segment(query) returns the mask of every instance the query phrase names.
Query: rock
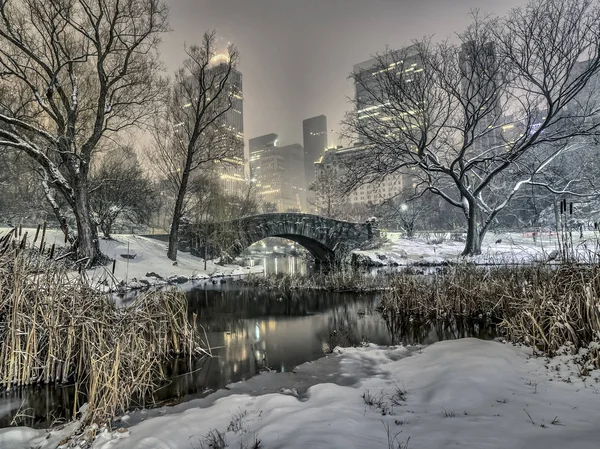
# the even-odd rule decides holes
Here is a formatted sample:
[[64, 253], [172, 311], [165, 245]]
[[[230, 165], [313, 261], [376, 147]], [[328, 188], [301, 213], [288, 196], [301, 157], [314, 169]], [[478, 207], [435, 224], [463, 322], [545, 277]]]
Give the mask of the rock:
[[408, 255], [406, 251], [402, 249], [399, 249], [395, 251], [395, 255], [401, 258], [408, 258]]
[[168, 279], [170, 283], [177, 284], [181, 284], [185, 283], [189, 281], [189, 278], [179, 275], [174, 275], [168, 278]]
[[546, 260], [547, 262], [556, 260], [559, 256], [560, 254], [558, 250], [554, 250], [547, 256]]

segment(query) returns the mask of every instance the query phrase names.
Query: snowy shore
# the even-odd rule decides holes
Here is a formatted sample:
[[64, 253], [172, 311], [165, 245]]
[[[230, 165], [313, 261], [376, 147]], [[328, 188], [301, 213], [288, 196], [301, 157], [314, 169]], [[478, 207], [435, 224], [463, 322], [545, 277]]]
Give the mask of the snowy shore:
[[[179, 284], [202, 281], [227, 276], [238, 276], [253, 273], [263, 273], [263, 266], [247, 267], [241, 267], [237, 265], [218, 265], [209, 259], [206, 264], [206, 269], [204, 269], [204, 260], [185, 252], [178, 252], [176, 265], [166, 257], [167, 243], [148, 237], [127, 234], [114, 236], [114, 240], [100, 240], [101, 251], [112, 259], [116, 260], [114, 278], [111, 272], [112, 264], [105, 267], [98, 267], [88, 272], [88, 276], [94, 284], [101, 284], [114, 287], [116, 283], [122, 282], [130, 288], [140, 288], [151, 285], [161, 285], [169, 282]], [[126, 258], [122, 255], [133, 255], [132, 259]]]
[[[353, 251], [356, 261], [362, 265], [378, 266], [435, 265], [450, 262], [466, 261], [481, 264], [511, 264], [530, 263], [540, 261], [548, 261], [559, 247], [556, 233], [551, 232], [539, 233], [534, 237], [532, 233], [506, 233], [498, 234], [488, 233], [483, 242], [481, 255], [472, 257], [464, 258], [460, 255], [464, 248], [464, 242], [450, 240], [450, 234], [431, 235], [428, 239], [416, 237], [410, 239], [403, 237], [396, 233], [386, 233], [387, 240], [380, 248], [373, 250], [359, 250]], [[586, 232], [583, 238], [573, 237], [575, 250], [580, 258], [584, 260], [597, 250], [596, 245], [597, 235], [591, 232]]]
[[[237, 265], [218, 265], [209, 260], [204, 269], [204, 260], [185, 252], [178, 252], [176, 265], [166, 257], [167, 243], [150, 237], [128, 234], [115, 234], [111, 240], [101, 238], [99, 242], [102, 253], [116, 261], [113, 275], [112, 270], [112, 264], [98, 267], [88, 270], [87, 275], [92, 285], [108, 290], [121, 289], [134, 289], [169, 284], [181, 284], [198, 282], [226, 276], [237, 276], [253, 273], [263, 272], [263, 266], [247, 267], [241, 267]], [[47, 249], [54, 244], [58, 247], [64, 245], [64, 236], [60, 230], [50, 228], [46, 233], [45, 240]], [[30, 242], [33, 238], [37, 229], [27, 229], [23, 228], [22, 233], [28, 232]], [[0, 228], [0, 235], [11, 230], [8, 228]]]
[[[338, 349], [336, 354], [299, 367], [299, 372], [308, 364], [320, 383], [314, 384], [303, 395], [300, 381], [294, 383], [291, 376], [289, 388], [282, 387], [279, 393], [261, 394], [261, 376], [252, 379], [252, 388], [246, 393], [223, 396], [222, 392], [215, 393], [212, 404], [206, 405], [211, 397], [187, 402], [183, 410], [176, 407], [159, 409], [158, 415], [133, 425], [125, 431], [102, 431], [91, 446], [96, 449], [184, 449], [210, 447], [210, 439], [223, 438], [229, 447], [251, 447], [259, 439], [261, 448], [369, 448], [406, 447], [413, 449], [461, 448], [596, 449], [600, 440], [600, 401], [598, 372], [582, 380], [567, 355], [549, 359], [532, 357], [529, 349], [496, 342], [463, 339], [436, 343], [423, 349], [399, 347], [393, 348], [370, 346], [363, 348]], [[47, 447], [47, 432], [22, 428], [0, 429], [0, 447], [14, 448]], [[338, 363], [337, 377], [330, 372], [332, 359]], [[271, 383], [275, 374], [266, 374], [262, 384]], [[232, 385], [233, 390], [244, 390], [243, 383]]]

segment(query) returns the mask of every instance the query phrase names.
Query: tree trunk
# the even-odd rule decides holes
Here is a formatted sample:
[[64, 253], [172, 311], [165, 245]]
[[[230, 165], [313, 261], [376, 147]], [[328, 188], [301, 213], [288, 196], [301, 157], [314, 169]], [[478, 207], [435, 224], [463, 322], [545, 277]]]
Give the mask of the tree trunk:
[[104, 222], [100, 224], [100, 228], [103, 234], [106, 239], [111, 239], [111, 233], [112, 227], [110, 222]]
[[75, 206], [73, 209], [77, 224], [77, 236], [76, 249], [78, 259], [89, 258], [89, 264], [94, 264], [102, 262], [102, 255], [100, 251], [96, 224], [92, 218], [87, 189], [87, 185], [83, 184], [74, 189], [75, 197]]
[[176, 261], [177, 257], [178, 247], [179, 232], [180, 216], [181, 207], [176, 205], [172, 219], [169, 235], [169, 243], [168, 247], [167, 256], [171, 261]]
[[47, 179], [43, 179], [41, 182], [45, 193], [46, 198], [48, 202], [51, 206], [53, 210], [55, 216], [59, 224], [61, 230], [65, 236], [65, 240], [71, 244], [75, 244], [75, 236], [71, 228], [68, 224], [67, 220], [60, 207], [56, 199], [56, 193], [54, 189], [48, 183]]
[[184, 199], [186, 193], [189, 176], [189, 170], [186, 168], [183, 175], [174, 209], [169, 235], [169, 243], [167, 257], [176, 262], [179, 242], [179, 230], [182, 213]]
[[477, 218], [478, 214], [478, 209], [476, 203], [470, 203], [469, 208], [467, 238], [465, 243], [465, 247], [461, 255], [466, 256], [478, 255], [481, 254], [481, 245], [485, 232], [480, 233], [478, 227], [478, 222]]

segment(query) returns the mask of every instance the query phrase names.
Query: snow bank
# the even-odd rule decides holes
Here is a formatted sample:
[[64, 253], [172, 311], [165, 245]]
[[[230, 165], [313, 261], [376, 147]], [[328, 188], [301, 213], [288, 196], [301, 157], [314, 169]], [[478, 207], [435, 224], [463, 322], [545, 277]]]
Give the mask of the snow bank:
[[[282, 393], [253, 396], [241, 394], [218, 399], [208, 408], [189, 407], [185, 412], [166, 413], [130, 427], [126, 438], [118, 438], [116, 433], [103, 432], [93, 444], [94, 449], [193, 448], [208, 447], [211, 433], [222, 432], [230, 447], [240, 447], [240, 443], [250, 445], [257, 437], [265, 448], [388, 448], [388, 438], [402, 444], [409, 440], [410, 449], [463, 448], [582, 448], [597, 448], [600, 440], [600, 428], [597, 424], [600, 413], [600, 396], [593, 382], [588, 384], [574, 375], [569, 382], [561, 381], [543, 358], [530, 358], [530, 350], [496, 342], [464, 339], [437, 343], [418, 352], [403, 348], [385, 348], [373, 346], [340, 350], [340, 368], [346, 376], [352, 376], [358, 371], [369, 374], [351, 387], [326, 382], [309, 387], [306, 397], [296, 397], [294, 389], [283, 389]], [[371, 405], [366, 405], [363, 395], [370, 399]]]
[[[263, 448], [385, 448], [409, 441], [409, 449], [461, 448], [596, 449], [600, 440], [600, 396], [594, 375], [584, 380], [578, 377], [566, 355], [551, 360], [531, 357], [530, 349], [476, 339], [464, 339], [436, 343], [421, 350], [415, 348], [370, 346], [362, 348], [336, 349], [337, 355], [310, 363], [311, 377], [319, 377], [323, 383], [312, 384], [305, 394], [298, 394], [298, 382], [292, 373], [264, 375], [270, 380], [275, 376], [287, 378], [292, 388], [281, 387], [280, 393], [233, 394], [223, 398], [223, 391], [214, 393], [215, 399], [205, 398], [186, 403], [183, 410], [177, 407], [160, 409], [157, 415], [134, 425], [124, 432], [101, 432], [93, 444], [93, 449], [184, 449], [209, 447], [210, 439], [220, 433], [230, 447], [248, 447], [258, 438]], [[45, 440], [43, 432], [19, 428], [0, 430], [0, 447], [21, 448], [36, 447]], [[331, 382], [332, 359], [337, 359], [338, 374], [335, 383]], [[239, 383], [232, 386], [233, 391], [240, 391]], [[344, 376], [353, 380], [344, 384]], [[260, 375], [249, 380], [256, 383]], [[326, 368], [319, 374], [319, 366]]]
[[[458, 260], [464, 248], [464, 243], [446, 239], [442, 243], [434, 238], [430, 240], [420, 238], [406, 239], [397, 234], [389, 234], [389, 241], [377, 250], [352, 251], [368, 264], [374, 266], [434, 264]], [[485, 238], [482, 247], [482, 255], [468, 258], [471, 262], [500, 264], [505, 263], [529, 263], [535, 261], [545, 261], [553, 251], [558, 249], [557, 235], [545, 233], [538, 235], [534, 239], [531, 233], [513, 233], [493, 234], [489, 233]], [[595, 239], [594, 235], [587, 233], [584, 238], [579, 240], [574, 236], [576, 249], [583, 259], [590, 256], [585, 242], [589, 243], [589, 239]]]
[[[185, 252], [178, 252], [176, 265], [166, 257], [167, 243], [147, 237], [132, 235], [115, 235], [113, 240], [100, 240], [101, 249], [104, 254], [116, 260], [114, 277], [118, 282], [123, 281], [131, 287], [138, 287], [148, 285], [159, 285], [167, 282], [183, 284], [189, 281], [201, 281], [216, 277], [231, 276], [237, 276], [254, 272], [263, 272], [263, 266], [242, 268], [236, 265], [217, 265], [212, 261], [208, 261], [204, 271], [204, 260]], [[105, 283], [112, 287], [115, 282], [109, 272], [113, 267], [110, 265], [105, 267], [99, 267], [89, 271], [89, 276], [95, 283]], [[130, 259], [122, 257], [122, 255], [135, 255]], [[159, 276], [148, 276], [153, 273]]]
[[[97, 267], [87, 272], [92, 283], [108, 290], [123, 282], [131, 289], [142, 288], [153, 285], [163, 285], [169, 283], [182, 284], [188, 282], [205, 281], [212, 278], [227, 276], [237, 276], [264, 271], [262, 266], [249, 267], [245, 268], [237, 265], [217, 265], [209, 260], [205, 271], [204, 266], [204, 260], [185, 252], [178, 252], [176, 265], [166, 257], [168, 243], [150, 238], [129, 234], [113, 235], [113, 240], [100, 239], [100, 248], [103, 253], [116, 261], [114, 276], [112, 274], [112, 264], [101, 267]], [[54, 244], [58, 246], [64, 245], [64, 236], [60, 230], [54, 229], [48, 229], [45, 238], [47, 248]], [[23, 229], [32, 240], [36, 229]], [[10, 228], [0, 228], [0, 236]], [[41, 241], [39, 237], [37, 244]]]

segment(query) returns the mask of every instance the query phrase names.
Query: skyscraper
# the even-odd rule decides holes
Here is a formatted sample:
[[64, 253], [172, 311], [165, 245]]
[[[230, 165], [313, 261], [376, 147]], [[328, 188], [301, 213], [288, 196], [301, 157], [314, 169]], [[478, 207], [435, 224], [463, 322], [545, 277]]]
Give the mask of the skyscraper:
[[[220, 164], [217, 171], [223, 188], [225, 192], [230, 195], [238, 195], [242, 193], [246, 178], [244, 174], [244, 139], [242, 73], [234, 68], [229, 75], [227, 83], [232, 102], [231, 108], [223, 115], [221, 125], [228, 131], [227, 135], [224, 139], [224, 144], [232, 146], [231, 157], [227, 158], [222, 165]], [[227, 70], [228, 67], [226, 63], [220, 63], [209, 69], [212, 71]]]
[[471, 149], [473, 151], [484, 151], [502, 144], [502, 108], [500, 102], [501, 81], [494, 43], [490, 42], [482, 44], [471, 41], [462, 44], [459, 56], [459, 65], [461, 72], [461, 94], [468, 110], [467, 114], [475, 126], [471, 131], [474, 139]]
[[277, 146], [278, 140], [278, 135], [274, 133], [269, 134], [250, 139], [249, 140], [249, 156], [250, 178], [255, 180], [255, 182], [259, 182], [260, 174], [260, 160], [263, 153], [268, 149]]
[[[386, 90], [398, 77], [408, 83], [413, 81], [419, 73], [424, 71], [423, 63], [417, 45], [412, 45], [402, 49], [388, 52], [380, 56], [355, 65], [353, 69], [355, 84], [355, 98], [357, 118], [361, 124], [361, 132], [357, 134], [358, 141], [349, 149], [353, 151], [342, 151], [347, 155], [361, 151], [370, 151], [368, 135], [372, 133], [376, 135], [381, 132], [381, 128], [392, 120], [391, 114], [396, 113], [391, 109], [385, 107], [389, 104]], [[407, 171], [395, 173], [382, 180], [381, 189], [373, 184], [362, 185], [353, 191], [349, 197], [351, 204], [375, 204], [381, 200], [396, 195], [413, 184], [412, 175]]]
[[[379, 124], [388, 120], [384, 106], [387, 100], [385, 92], [380, 87], [387, 84], [386, 79], [391, 74], [401, 74], [407, 82], [411, 81], [412, 75], [423, 71], [423, 65], [416, 44], [402, 49], [385, 53], [380, 57], [371, 59], [355, 65], [353, 69], [355, 84], [355, 96], [358, 118], [365, 130], [378, 128]], [[368, 143], [365, 134], [359, 135], [359, 140], [364, 143]]]
[[264, 203], [272, 203], [276, 205], [277, 211], [281, 212], [294, 211], [298, 212], [304, 210], [306, 198], [306, 191], [304, 187], [304, 149], [299, 143], [280, 147], [272, 146], [264, 148], [260, 156], [259, 167], [256, 171], [255, 181], [258, 187], [258, 192]]
[[325, 115], [321, 115], [303, 120], [303, 135], [304, 157], [305, 187], [308, 189], [315, 179], [315, 168], [314, 164], [320, 159], [327, 147], [327, 120]]

